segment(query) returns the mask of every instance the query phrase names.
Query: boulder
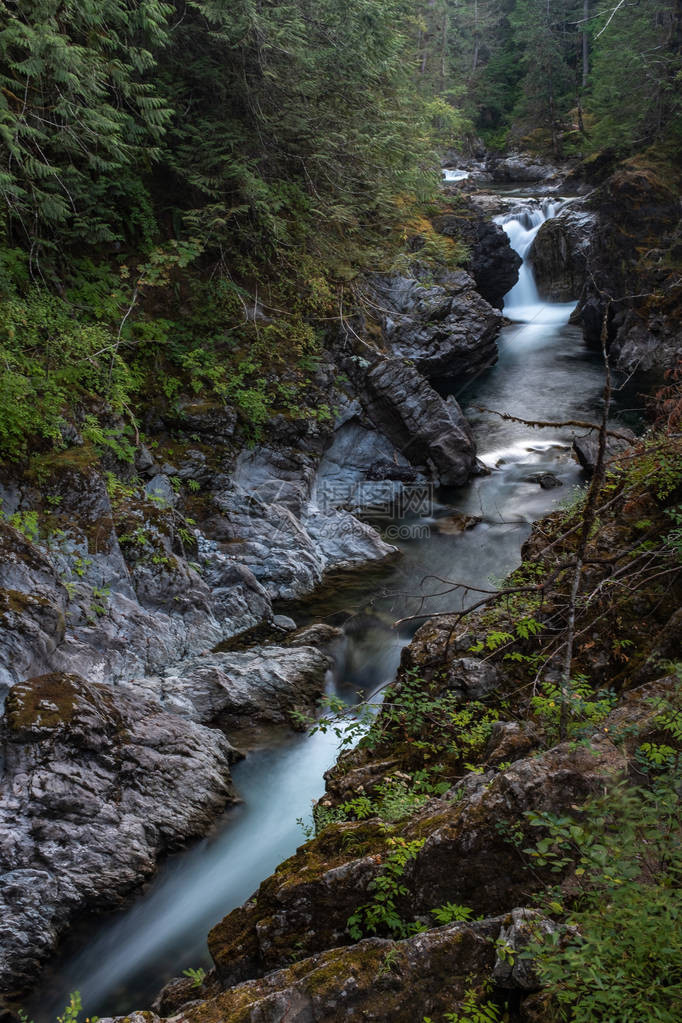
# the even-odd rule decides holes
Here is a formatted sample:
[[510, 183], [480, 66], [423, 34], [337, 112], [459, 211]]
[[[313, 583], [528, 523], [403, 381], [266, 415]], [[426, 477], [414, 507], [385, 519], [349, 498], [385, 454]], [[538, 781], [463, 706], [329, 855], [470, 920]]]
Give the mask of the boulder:
[[[594, 430], [584, 436], [574, 438], [572, 447], [579, 463], [588, 475], [592, 475], [596, 466], [599, 447], [599, 438], [598, 431]], [[605, 453], [606, 464], [616, 459], [636, 440], [635, 434], [625, 428], [619, 428], [618, 432], [622, 433], [625, 437], [607, 437]]]
[[443, 400], [414, 367], [396, 359], [386, 359], [375, 364], [365, 378], [365, 401], [368, 416], [393, 443], [407, 460], [414, 465], [433, 464], [437, 478], [444, 485], [460, 485], [466, 482], [474, 469], [476, 457], [473, 434], [455, 399]]
[[516, 182], [543, 182], [556, 181], [563, 172], [560, 168], [540, 160], [536, 157], [520, 153], [513, 153], [503, 159], [492, 159], [488, 161], [487, 168], [492, 175], [494, 181], [499, 183]]
[[[414, 860], [407, 865], [403, 879], [408, 893], [400, 898], [398, 909], [409, 920], [449, 901], [466, 905], [478, 913], [498, 912], [504, 907], [514, 907], [544, 880], [517, 852], [506, 836], [511, 829], [520, 829], [527, 844], [533, 842], [532, 829], [522, 815], [528, 810], [562, 813], [617, 780], [626, 770], [627, 760], [606, 735], [596, 735], [588, 745], [563, 744], [536, 757], [522, 759], [499, 772], [467, 775], [448, 797], [431, 800], [401, 825], [400, 835], [407, 841], [424, 840]], [[282, 967], [293, 944], [306, 956], [350, 942], [346, 921], [367, 898], [371, 882], [378, 875], [385, 852], [385, 834], [380, 821], [371, 820], [331, 825], [277, 869], [246, 905], [228, 915], [209, 935], [209, 948], [222, 983], [228, 986]]]
[[494, 222], [486, 215], [482, 215], [478, 205], [470, 204], [466, 211], [448, 213], [434, 219], [434, 228], [445, 236], [464, 240], [470, 249], [471, 256], [467, 268], [473, 276], [479, 293], [492, 306], [502, 309], [504, 295], [518, 282], [518, 271], [522, 261], [520, 256], [512, 249], [509, 238], [500, 225]]
[[320, 507], [308, 502], [301, 510], [299, 518], [286, 503], [280, 502], [278, 493], [258, 494], [247, 494], [238, 486], [229, 484], [214, 497], [222, 517], [233, 527], [234, 539], [230, 545], [231, 556], [247, 567], [267, 593], [270, 599], [293, 600], [308, 593], [320, 583], [325, 573], [333, 569], [353, 567], [371, 561], [378, 561], [394, 556], [396, 549], [383, 541], [377, 531], [345, 510], [336, 510], [331, 504]]
[[6, 761], [0, 785], [0, 990], [6, 995], [33, 983], [39, 963], [55, 948], [60, 933], [77, 914], [121, 905], [127, 894], [153, 872], [161, 854], [206, 831], [226, 803], [234, 800], [229, 767], [236, 753], [220, 733], [163, 712], [157, 703], [141, 699], [138, 695], [90, 683], [72, 674], [49, 674], [17, 684], [10, 690], [0, 728]]
[[673, 368], [679, 361], [679, 327], [682, 292], [679, 272], [681, 224], [679, 190], [675, 172], [639, 156], [623, 162], [586, 200], [586, 206], [596, 214], [597, 222], [589, 252], [589, 273], [573, 320], [582, 325], [585, 341], [596, 348], [600, 347], [603, 319], [607, 315], [609, 353], [613, 364], [625, 373]]
[[210, 723], [229, 731], [254, 724], [291, 724], [293, 711], [311, 711], [324, 690], [325, 675], [332, 663], [328, 656], [311, 646], [282, 647], [278, 646], [263, 646], [241, 651], [215, 652], [186, 659], [170, 666], [161, 674], [121, 684], [156, 700], [164, 709], [203, 723]]
[[492, 979], [495, 985], [502, 988], [530, 991], [538, 990], [541, 985], [535, 969], [534, 961], [527, 956], [528, 946], [533, 943], [543, 943], [558, 932], [557, 925], [537, 911], [523, 908], [514, 908], [511, 913], [511, 919], [501, 927], [496, 944], [497, 956], [492, 973]]
[[574, 202], [560, 209], [556, 216], [542, 224], [532, 244], [528, 257], [533, 268], [536, 285], [541, 298], [547, 301], [568, 302], [577, 300], [581, 295], [588, 273], [589, 252], [597, 222], [595, 213]]
[[394, 357], [411, 360], [427, 379], [448, 378], [462, 380], [479, 372], [497, 360], [496, 338], [502, 325], [502, 316], [478, 293], [474, 279], [464, 271], [450, 271], [439, 275], [436, 283], [425, 285], [412, 278], [397, 276], [374, 278], [372, 284], [375, 299], [383, 312], [383, 331], [386, 344]]

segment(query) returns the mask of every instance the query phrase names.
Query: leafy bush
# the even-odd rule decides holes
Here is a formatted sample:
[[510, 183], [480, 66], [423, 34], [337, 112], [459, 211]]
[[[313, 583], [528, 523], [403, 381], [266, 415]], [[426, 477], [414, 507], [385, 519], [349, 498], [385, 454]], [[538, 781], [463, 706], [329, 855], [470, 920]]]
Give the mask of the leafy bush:
[[[680, 840], [680, 773], [672, 772], [658, 780], [651, 790], [623, 788], [584, 806], [579, 819], [542, 817], [531, 821], [547, 828], [547, 836], [537, 844], [535, 861], [560, 870], [574, 861], [578, 893], [566, 915], [566, 923], [573, 929], [563, 940], [555, 935], [549, 943], [537, 941], [530, 952], [537, 957], [537, 969], [549, 999], [561, 1018], [576, 1023], [617, 1020], [621, 1023], [639, 1023], [643, 1020], [677, 1023], [682, 996], [682, 851]], [[550, 911], [561, 910], [561, 890], [544, 897]]]

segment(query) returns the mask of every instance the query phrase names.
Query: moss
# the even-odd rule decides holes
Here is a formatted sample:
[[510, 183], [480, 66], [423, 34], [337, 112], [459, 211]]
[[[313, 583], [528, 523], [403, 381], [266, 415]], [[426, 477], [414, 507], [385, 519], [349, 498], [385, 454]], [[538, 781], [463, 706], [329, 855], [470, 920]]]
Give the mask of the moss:
[[51, 731], [66, 725], [72, 720], [77, 705], [80, 680], [76, 677], [59, 673], [52, 673], [13, 686], [7, 697], [6, 712], [10, 732], [17, 734], [29, 732], [37, 726], [43, 731]]

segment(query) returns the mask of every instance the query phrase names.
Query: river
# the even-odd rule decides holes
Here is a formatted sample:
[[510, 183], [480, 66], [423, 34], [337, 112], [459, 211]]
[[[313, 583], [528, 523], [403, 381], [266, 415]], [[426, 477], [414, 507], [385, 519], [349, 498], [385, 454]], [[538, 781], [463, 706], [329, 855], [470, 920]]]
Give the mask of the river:
[[[486, 408], [533, 420], [593, 419], [600, 415], [603, 380], [600, 359], [584, 347], [580, 330], [567, 324], [573, 305], [541, 303], [528, 263], [524, 260], [518, 285], [506, 296], [504, 311], [510, 322], [501, 332], [498, 364], [455, 393], [474, 429], [480, 458], [492, 471], [461, 488], [438, 491], [420, 517], [395, 524], [404, 556], [387, 573], [365, 572], [343, 586], [336, 585], [294, 611], [299, 622], [326, 620], [336, 612], [366, 613], [340, 647], [330, 689], [352, 699], [355, 693], [369, 693], [391, 678], [417, 623], [391, 630], [384, 622], [419, 613], [460, 607], [463, 597], [427, 595], [448, 588], [429, 576], [484, 587], [502, 578], [520, 562], [520, 549], [534, 522], [571, 494], [585, 479], [570, 451], [571, 429], [538, 430], [497, 417]], [[168, 858], [151, 884], [125, 910], [84, 924], [71, 938], [59, 961], [46, 972], [28, 1010], [35, 1023], [51, 1023], [74, 989], [81, 991], [85, 1014], [111, 1015], [145, 1007], [168, 979], [189, 967], [210, 967], [205, 941], [209, 928], [240, 903], [305, 839], [297, 818], [310, 819], [311, 803], [324, 791], [323, 772], [335, 761], [337, 741], [334, 735], [288, 736], [265, 748], [253, 750], [234, 770], [234, 781], [244, 803], [227, 811], [207, 838]], [[559, 202], [519, 202], [519, 210], [500, 219], [515, 249], [524, 257], [543, 219], [555, 215]], [[532, 477], [551, 472], [563, 486], [545, 490]], [[478, 524], [461, 532], [459, 516], [476, 516]], [[622, 391], [614, 415], [622, 419], [629, 395]]]

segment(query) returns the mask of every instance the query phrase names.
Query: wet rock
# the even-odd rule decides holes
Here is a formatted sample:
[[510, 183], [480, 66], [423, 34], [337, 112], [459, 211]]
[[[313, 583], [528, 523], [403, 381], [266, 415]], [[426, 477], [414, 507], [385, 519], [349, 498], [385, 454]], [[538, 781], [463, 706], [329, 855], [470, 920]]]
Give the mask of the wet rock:
[[463, 240], [470, 246], [471, 256], [468, 268], [475, 280], [477, 290], [489, 304], [501, 310], [504, 296], [518, 282], [518, 272], [522, 259], [512, 248], [508, 236], [500, 226], [481, 213], [477, 205], [471, 203], [465, 213], [458, 212], [448, 213], [434, 219], [434, 228], [445, 236]]
[[[576, 437], [573, 441], [573, 450], [582, 468], [590, 475], [594, 472], [597, 461], [599, 446], [599, 433], [595, 430], [582, 437]], [[619, 428], [618, 432], [624, 434], [627, 439], [616, 437], [607, 437], [605, 455], [607, 464], [616, 459], [636, 440], [635, 434], [625, 428]]]
[[[659, 370], [675, 366], [679, 358], [679, 324], [682, 301], [678, 262], [670, 255], [680, 234], [681, 217], [677, 183], [674, 175], [643, 157], [634, 157], [620, 165], [586, 200], [587, 206], [596, 212], [597, 222], [589, 252], [589, 274], [573, 319], [582, 325], [585, 339], [592, 347], [599, 348], [603, 322], [606, 314], [609, 352], [613, 365], [625, 372]], [[617, 301], [609, 306], [607, 296], [613, 296]]]
[[287, 639], [288, 645], [297, 646], [305, 645], [317, 647], [327, 647], [339, 640], [343, 640], [344, 634], [343, 629], [323, 623], [318, 623], [299, 629]]
[[492, 364], [497, 358], [496, 338], [502, 323], [501, 315], [477, 292], [473, 278], [464, 271], [452, 271], [439, 276], [437, 284], [426, 286], [411, 278], [401, 277], [378, 278], [372, 283], [378, 303], [384, 311], [383, 331], [392, 356], [411, 360], [427, 378], [456, 378], [461, 380]]
[[436, 533], [447, 535], [458, 535], [473, 528], [482, 521], [481, 516], [468, 515], [464, 514], [458, 514], [438, 518], [432, 527]]
[[559, 210], [556, 216], [542, 223], [527, 257], [532, 265], [539, 294], [545, 301], [568, 302], [579, 299], [587, 277], [589, 254], [597, 224], [596, 214], [573, 202]]
[[235, 753], [221, 734], [163, 712], [158, 705], [135, 695], [90, 683], [74, 675], [52, 674], [28, 680], [11, 688], [1, 726], [6, 765], [0, 784], [0, 916], [2, 932], [0, 959], [0, 991], [6, 994], [33, 982], [39, 962], [54, 949], [57, 938], [75, 914], [97, 908], [113, 908], [154, 869], [160, 853], [204, 832], [227, 802], [233, 799], [229, 767]]
[[461, 485], [468, 479], [475, 463], [475, 446], [471, 430], [455, 400], [446, 401], [441, 398], [413, 366], [393, 359], [380, 361], [372, 368], [366, 379], [366, 408], [370, 418], [412, 464], [420, 465], [431, 461], [442, 484]]
[[562, 481], [552, 473], [548, 472], [543, 473], [537, 473], [525, 478], [525, 482], [536, 483], [544, 490], [549, 490], [555, 488], [562, 487], [563, 485]]
[[310, 711], [323, 692], [326, 672], [332, 663], [325, 654], [311, 646], [290, 647], [266, 646], [240, 651], [212, 653], [184, 660], [170, 667], [162, 674], [134, 680], [123, 685], [157, 700], [163, 708], [201, 722], [218, 724], [227, 732], [250, 723], [290, 724], [292, 710]]
[[287, 632], [291, 632], [296, 630], [297, 626], [295, 621], [287, 616], [280, 614], [278, 614], [273, 616], [273, 626], [282, 631]]

